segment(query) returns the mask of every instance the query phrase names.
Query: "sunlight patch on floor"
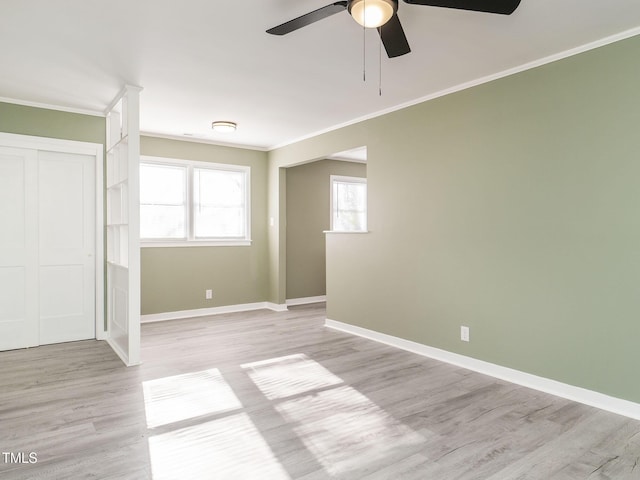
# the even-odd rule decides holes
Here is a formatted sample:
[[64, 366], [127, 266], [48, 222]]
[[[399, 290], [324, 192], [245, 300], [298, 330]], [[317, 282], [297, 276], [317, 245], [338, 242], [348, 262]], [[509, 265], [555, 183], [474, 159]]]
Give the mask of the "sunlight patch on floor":
[[291, 478], [281, 465], [247, 414], [242, 413], [162, 434], [149, 437], [149, 448], [151, 461], [153, 480], [212, 479], [252, 480], [259, 479], [287, 480]]
[[395, 419], [356, 390], [348, 386], [341, 386], [335, 388], [283, 402], [276, 407], [278, 411], [290, 424], [294, 425], [294, 431], [330, 475], [343, 474], [376, 460], [387, 458], [395, 451], [424, 443], [423, 437]]
[[218, 413], [239, 409], [243, 406], [240, 401], [217, 369], [211, 369], [203, 371], [168, 377], [143, 382], [143, 387], [147, 425], [149, 429], [209, 414]]
[[[409, 455], [411, 449], [424, 444], [425, 438], [387, 413], [368, 398], [317, 362], [302, 353], [240, 365], [248, 378], [261, 392], [248, 403], [252, 409], [274, 409], [269, 437], [255, 426], [236, 394], [217, 368], [143, 382], [148, 428], [165, 426], [185, 420], [200, 417], [196, 425], [186, 426], [177, 423], [170, 432], [165, 429], [149, 436], [149, 448], [154, 480], [194, 478], [265, 479], [290, 479], [286, 466], [280, 463], [277, 456], [285, 448], [288, 457], [292, 445], [302, 443], [306, 452], [301, 456], [311, 454], [323, 469], [322, 475], [343, 477], [361, 470], [364, 464], [380, 469], [390, 457]], [[278, 444], [270, 445], [266, 439], [273, 439], [277, 431]], [[214, 419], [203, 417], [212, 413], [220, 416]]]
[[263, 361], [250, 363], [241, 365], [248, 373], [251, 379], [266, 397], [270, 400], [280, 399], [326, 387], [344, 383], [341, 379], [316, 362], [310, 359], [303, 353]]

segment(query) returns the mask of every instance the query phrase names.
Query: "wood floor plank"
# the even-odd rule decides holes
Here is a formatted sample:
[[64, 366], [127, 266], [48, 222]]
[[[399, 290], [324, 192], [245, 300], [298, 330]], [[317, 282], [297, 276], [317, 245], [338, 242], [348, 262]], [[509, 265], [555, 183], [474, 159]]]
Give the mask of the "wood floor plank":
[[37, 454], [37, 464], [8, 462], [0, 455], [0, 477], [4, 480], [61, 479], [228, 479], [507, 480], [640, 479], [640, 422], [632, 420], [343, 333], [324, 328], [324, 304], [292, 307], [288, 312], [257, 311], [145, 324], [142, 328], [142, 366], [126, 368], [104, 342], [85, 341], [0, 353], [0, 452]]

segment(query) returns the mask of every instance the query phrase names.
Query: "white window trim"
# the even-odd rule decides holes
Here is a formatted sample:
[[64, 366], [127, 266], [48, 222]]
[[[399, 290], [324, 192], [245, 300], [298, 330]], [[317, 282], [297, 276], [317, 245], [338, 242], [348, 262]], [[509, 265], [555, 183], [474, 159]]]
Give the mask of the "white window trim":
[[367, 177], [357, 177], [334, 175], [330, 175], [329, 189], [330, 207], [330, 230], [324, 233], [368, 233], [368, 191], [365, 199], [366, 211], [366, 228], [363, 230], [334, 230], [334, 209], [333, 186], [336, 181], [340, 182], [357, 183], [361, 183], [367, 185]]
[[[186, 202], [187, 214], [187, 239], [149, 239], [141, 238], [140, 246], [144, 248], [153, 247], [187, 247], [220, 246], [248, 246], [252, 245], [251, 232], [251, 170], [249, 166], [227, 164], [150, 156], [140, 156], [140, 163], [183, 167], [187, 168]], [[245, 228], [246, 234], [244, 238], [196, 239], [194, 233], [194, 218], [192, 193], [193, 189], [193, 168], [205, 168], [235, 172], [244, 172], [246, 181], [245, 188], [246, 223]]]

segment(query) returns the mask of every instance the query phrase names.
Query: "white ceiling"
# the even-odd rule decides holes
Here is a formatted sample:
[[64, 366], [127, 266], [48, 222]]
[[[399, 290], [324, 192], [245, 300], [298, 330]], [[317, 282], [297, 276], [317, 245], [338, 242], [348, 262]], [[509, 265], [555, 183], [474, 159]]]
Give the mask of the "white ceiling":
[[[375, 30], [364, 33], [345, 11], [283, 37], [268, 35], [264, 30], [332, 2], [323, 0], [4, 0], [0, 4], [0, 97], [26, 103], [43, 104], [73, 109], [103, 112], [125, 83], [142, 86], [141, 107], [141, 130], [149, 133], [207, 139], [211, 141], [268, 149], [424, 98], [460, 85], [630, 30], [624, 36], [640, 32], [640, 0], [525, 0], [511, 17], [399, 3], [399, 15], [413, 52], [394, 59], [382, 58], [382, 96], [378, 95], [379, 43]], [[233, 134], [214, 134], [209, 127], [213, 120], [235, 120], [240, 128]], [[363, 82], [363, 35], [366, 39], [366, 82]]]

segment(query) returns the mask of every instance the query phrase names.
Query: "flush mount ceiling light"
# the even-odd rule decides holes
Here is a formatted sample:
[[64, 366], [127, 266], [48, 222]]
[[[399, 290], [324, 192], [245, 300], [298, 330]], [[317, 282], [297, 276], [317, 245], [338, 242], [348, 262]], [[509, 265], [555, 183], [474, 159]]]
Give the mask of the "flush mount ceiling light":
[[235, 122], [225, 121], [213, 121], [212, 124], [212, 129], [217, 132], [224, 133], [228, 133], [236, 131], [237, 125]]
[[349, 12], [357, 23], [367, 28], [376, 28], [385, 24], [390, 20], [397, 10], [399, 3], [395, 0], [350, 0], [347, 5]]

